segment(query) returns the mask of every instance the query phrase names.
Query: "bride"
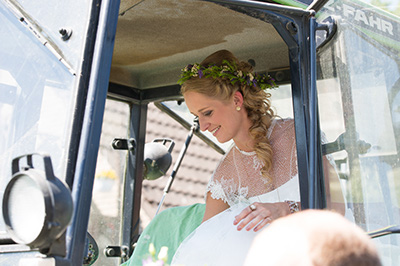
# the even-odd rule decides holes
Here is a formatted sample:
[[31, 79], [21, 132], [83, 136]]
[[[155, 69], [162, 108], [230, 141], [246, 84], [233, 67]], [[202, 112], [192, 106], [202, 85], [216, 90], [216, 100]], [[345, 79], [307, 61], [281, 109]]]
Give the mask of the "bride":
[[[232, 147], [216, 170], [207, 190], [206, 212], [202, 223], [179, 247], [172, 261], [172, 265], [243, 265], [249, 248], [256, 232], [276, 218], [286, 215], [297, 210], [297, 203], [300, 199], [296, 166], [293, 122], [289, 120], [274, 120], [267, 134], [272, 143], [274, 152], [283, 149], [289, 158], [287, 166], [282, 165], [277, 167], [283, 167], [278, 171], [287, 176], [277, 181], [272, 185], [266, 183], [260, 173], [260, 163], [254, 152], [246, 152], [239, 149], [236, 145]], [[211, 217], [213, 209], [210, 210], [208, 204], [212, 208], [213, 200], [218, 202], [214, 204], [227, 204], [225, 209]], [[283, 138], [291, 142], [292, 147], [274, 142]]]
[[253, 73], [251, 65], [246, 62], [240, 62], [230, 51], [222, 50], [209, 55], [201, 64], [188, 65], [183, 71], [179, 82], [182, 86], [181, 90], [187, 106], [193, 115], [198, 117], [201, 131], [210, 131], [222, 144], [232, 139], [234, 144], [222, 159], [213, 174], [206, 191], [206, 207], [202, 224], [181, 243], [172, 260], [172, 265], [242, 265], [251, 242], [257, 232], [276, 219], [299, 210], [300, 195], [299, 195], [294, 121], [290, 119], [278, 119], [274, 114], [269, 101], [270, 94], [265, 90], [274, 86], [274, 82], [270, 77]]
[[250, 243], [257, 232], [273, 220], [299, 210], [299, 194], [297, 172], [294, 126], [293, 120], [275, 119], [269, 100], [270, 94], [264, 90], [273, 87], [273, 81], [267, 76], [253, 74], [251, 65], [245, 62], [239, 62], [230, 51], [222, 50], [209, 56], [200, 64], [189, 65], [183, 70], [181, 80], [183, 97], [191, 113], [198, 117], [201, 131], [209, 131], [222, 143], [233, 139], [234, 145], [226, 154], [214, 172], [206, 191], [206, 208], [202, 224], [180, 245], [172, 261], [172, 265], [242, 265]]

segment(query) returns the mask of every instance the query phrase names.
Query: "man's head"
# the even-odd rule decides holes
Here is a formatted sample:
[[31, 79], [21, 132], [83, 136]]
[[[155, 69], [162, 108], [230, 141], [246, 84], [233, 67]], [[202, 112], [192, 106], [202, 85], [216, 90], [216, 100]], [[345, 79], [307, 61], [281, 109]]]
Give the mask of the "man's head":
[[318, 210], [307, 210], [278, 219], [260, 233], [254, 240], [247, 257], [245, 265], [266, 265], [273, 266], [282, 265], [289, 266], [293, 265], [300, 266], [341, 266], [348, 265], [371, 266], [379, 266], [381, 265], [377, 251], [372, 241], [363, 230], [347, 220], [339, 214], [330, 211]]

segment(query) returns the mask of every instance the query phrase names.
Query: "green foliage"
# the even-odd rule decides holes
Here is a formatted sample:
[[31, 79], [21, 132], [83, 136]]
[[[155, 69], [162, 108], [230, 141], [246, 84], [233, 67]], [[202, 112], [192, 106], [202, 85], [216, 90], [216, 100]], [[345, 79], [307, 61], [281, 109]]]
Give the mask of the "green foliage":
[[394, 1], [377, 0], [371, 0], [370, 3], [372, 5], [380, 8], [393, 14], [400, 16], [400, 6], [398, 2], [395, 6], [391, 3]]

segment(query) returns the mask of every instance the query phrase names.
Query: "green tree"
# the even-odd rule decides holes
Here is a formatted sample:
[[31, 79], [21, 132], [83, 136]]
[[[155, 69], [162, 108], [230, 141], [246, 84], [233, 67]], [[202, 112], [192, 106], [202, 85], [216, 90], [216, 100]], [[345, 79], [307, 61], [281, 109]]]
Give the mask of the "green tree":
[[400, 6], [397, 0], [396, 1], [396, 5], [393, 5], [392, 2], [394, 1], [376, 0], [371, 0], [370, 3], [371, 4], [384, 10], [396, 15], [400, 16]]

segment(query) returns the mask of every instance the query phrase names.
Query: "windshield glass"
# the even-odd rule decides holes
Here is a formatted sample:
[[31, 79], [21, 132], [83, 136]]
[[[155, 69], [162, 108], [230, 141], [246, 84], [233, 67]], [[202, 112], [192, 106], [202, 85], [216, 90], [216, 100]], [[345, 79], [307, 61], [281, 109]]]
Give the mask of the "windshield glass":
[[[399, 20], [391, 15], [354, 1], [337, 1], [328, 7], [334, 8], [341, 19], [334, 39], [326, 46], [321, 48], [318, 59], [319, 79], [317, 84], [321, 126], [328, 140], [335, 148], [329, 151], [335, 162], [340, 177], [348, 207], [351, 211], [350, 219], [367, 231], [371, 231], [395, 224], [399, 224], [400, 182], [396, 177], [399, 173], [400, 125], [400, 84], [398, 34]], [[392, 235], [375, 239], [382, 256], [384, 265], [399, 265], [399, 235]], [[363, 14], [376, 22], [381, 23], [368, 25], [361, 18]]]
[[[44, 40], [49, 43], [63, 60], [62, 61], [76, 71], [80, 65], [82, 50], [85, 44], [85, 38], [80, 38], [86, 34], [87, 28], [87, 19], [89, 16], [91, 1], [85, 0], [53, 1], [49, 7], [49, 0], [39, 0], [35, 1], [23, 0], [10, 0], [19, 16], [24, 15], [35, 28], [36, 34], [41, 35]], [[62, 30], [66, 30], [66, 34], [70, 36], [67, 41], [62, 35]]]
[[[55, 176], [64, 180], [72, 121], [76, 91], [76, 62], [71, 66], [62, 56], [64, 48], [66, 53], [73, 50], [77, 54], [82, 54], [82, 45], [84, 38], [76, 34], [73, 40], [66, 42], [63, 47], [55, 44], [64, 40], [52, 43], [45, 30], [32, 16], [39, 16], [44, 23], [48, 23], [49, 28], [62, 26], [66, 20], [67, 15], [66, 10], [57, 13], [63, 12], [63, 16], [58, 16], [53, 7], [46, 8], [46, 4], [39, 5], [31, 10], [24, 10], [15, 5], [0, 1], [0, 139], [0, 195], [2, 199], [6, 184], [11, 178], [11, 162], [14, 157], [32, 153], [41, 153], [51, 155]], [[74, 14], [69, 21], [76, 20], [71, 26], [78, 24], [87, 25], [82, 20], [86, 21], [87, 17], [77, 18]], [[0, 217], [0, 237], [4, 229], [4, 222]], [[59, 21], [45, 19], [50, 16]], [[41, 13], [33, 12], [42, 9]], [[76, 57], [77, 61], [82, 57]], [[74, 10], [78, 9], [75, 4]]]

